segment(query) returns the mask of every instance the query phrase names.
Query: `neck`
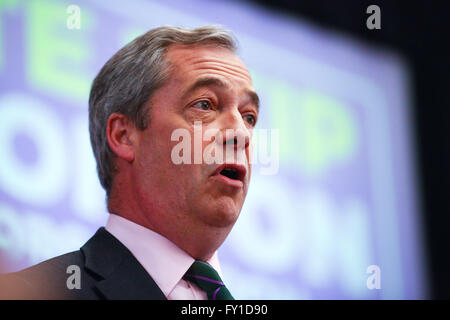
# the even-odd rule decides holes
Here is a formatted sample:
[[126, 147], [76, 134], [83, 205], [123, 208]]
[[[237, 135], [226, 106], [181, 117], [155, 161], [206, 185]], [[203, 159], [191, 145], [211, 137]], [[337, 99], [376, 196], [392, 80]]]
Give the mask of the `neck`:
[[207, 225], [187, 213], [183, 214], [181, 209], [172, 208], [168, 207], [167, 201], [163, 202], [165, 206], [161, 207], [153, 203], [150, 207], [142, 208], [139, 204], [139, 199], [135, 196], [137, 193], [130, 191], [120, 181], [114, 182], [108, 201], [108, 211], [162, 235], [168, 239], [195, 259], [205, 261], [210, 259], [214, 253], [221, 245], [231, 230], [232, 226], [223, 227], [219, 227]]

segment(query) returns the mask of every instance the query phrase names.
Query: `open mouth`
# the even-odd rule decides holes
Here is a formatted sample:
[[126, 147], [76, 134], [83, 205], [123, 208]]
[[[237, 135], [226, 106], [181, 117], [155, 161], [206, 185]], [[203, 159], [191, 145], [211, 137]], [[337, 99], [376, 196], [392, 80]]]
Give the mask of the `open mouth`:
[[240, 186], [244, 181], [244, 177], [245, 179], [247, 169], [243, 165], [233, 164], [223, 164], [215, 170], [213, 176], [222, 177], [226, 179], [230, 182], [237, 182]]
[[225, 168], [227, 169], [223, 169], [219, 174], [220, 174], [234, 180], [238, 180], [239, 178], [239, 174], [235, 169], [229, 168]]

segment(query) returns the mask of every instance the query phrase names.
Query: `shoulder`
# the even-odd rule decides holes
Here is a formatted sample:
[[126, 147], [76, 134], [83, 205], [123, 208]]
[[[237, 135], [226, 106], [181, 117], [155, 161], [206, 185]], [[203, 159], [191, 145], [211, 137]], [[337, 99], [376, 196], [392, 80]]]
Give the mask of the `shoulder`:
[[42, 262], [38, 264], [20, 271], [12, 273], [0, 275], [0, 299], [65, 299], [69, 298], [75, 293], [68, 290], [67, 285], [67, 281], [73, 271], [69, 266], [78, 266], [81, 273], [83, 269], [84, 258], [82, 252], [78, 250]]
[[77, 251], [71, 252], [45, 261], [24, 270], [0, 276], [0, 299], [43, 299], [56, 300], [79, 299], [166, 299], [164, 294], [150, 275], [123, 244], [102, 227]]

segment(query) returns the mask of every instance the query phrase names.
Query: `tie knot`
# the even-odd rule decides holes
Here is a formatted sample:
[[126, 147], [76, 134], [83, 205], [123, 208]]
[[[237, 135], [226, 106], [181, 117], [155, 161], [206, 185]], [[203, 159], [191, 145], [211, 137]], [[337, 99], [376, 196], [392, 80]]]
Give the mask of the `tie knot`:
[[195, 284], [204, 291], [206, 292], [209, 300], [233, 300], [233, 298], [225, 286], [216, 270], [212, 266], [206, 262], [197, 260], [191, 265], [183, 278]]

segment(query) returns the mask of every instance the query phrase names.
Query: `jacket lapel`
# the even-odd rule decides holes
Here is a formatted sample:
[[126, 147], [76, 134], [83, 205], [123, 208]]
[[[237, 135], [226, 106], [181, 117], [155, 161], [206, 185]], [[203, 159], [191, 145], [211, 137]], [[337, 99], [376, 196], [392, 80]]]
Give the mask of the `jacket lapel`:
[[99, 281], [96, 283], [96, 287], [106, 299], [151, 299], [166, 300], [165, 296], [155, 282], [124, 245], [108, 232], [104, 228], [100, 228], [96, 233], [81, 249], [85, 257], [85, 268], [90, 271], [96, 274], [100, 277]]

